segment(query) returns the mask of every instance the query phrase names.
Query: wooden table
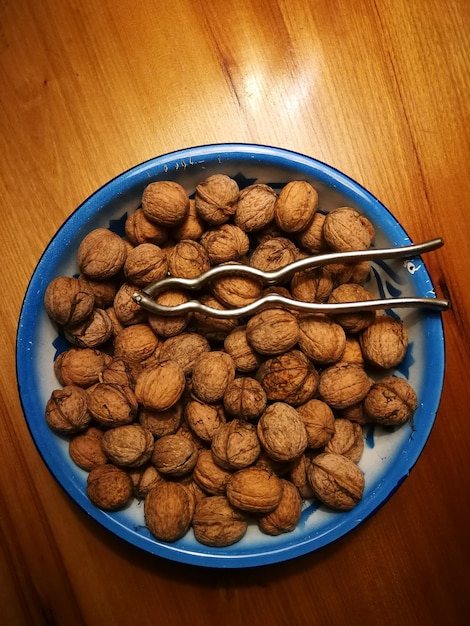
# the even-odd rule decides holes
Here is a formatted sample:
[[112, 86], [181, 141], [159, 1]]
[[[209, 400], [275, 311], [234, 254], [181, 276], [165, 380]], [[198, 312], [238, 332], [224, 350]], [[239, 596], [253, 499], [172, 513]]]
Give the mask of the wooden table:
[[[470, 608], [470, 362], [470, 285], [468, 267], [470, 174], [469, 44], [470, 12], [467, 0], [302, 0], [210, 0], [142, 1], [0, 0], [0, 79], [1, 335], [0, 623], [10, 626], [49, 624], [126, 625], [215, 625], [268, 624], [272, 626], [319, 624], [463, 624]], [[296, 560], [247, 571], [217, 571], [176, 564], [144, 553], [109, 534], [74, 504], [50, 475], [33, 443], [21, 411], [15, 379], [15, 335], [21, 304], [29, 279], [44, 248], [63, 221], [94, 190], [125, 169], [161, 153], [188, 146], [217, 142], [251, 142], [285, 147], [316, 157], [347, 173], [372, 191], [398, 217], [415, 241], [442, 235], [446, 246], [428, 257], [428, 267], [440, 294], [452, 299], [453, 309], [444, 314], [447, 366], [441, 405], [431, 437], [414, 470], [392, 499], [368, 521], [330, 546]]]

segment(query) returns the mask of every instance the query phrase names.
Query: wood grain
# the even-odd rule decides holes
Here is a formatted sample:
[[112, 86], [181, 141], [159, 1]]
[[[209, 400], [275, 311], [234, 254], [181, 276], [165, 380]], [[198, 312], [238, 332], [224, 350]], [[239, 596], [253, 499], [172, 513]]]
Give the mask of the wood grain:
[[[88, 624], [242, 625], [300, 626], [314, 624], [464, 624], [470, 609], [470, 532], [470, 367], [470, 282], [468, 277], [470, 117], [469, 100], [470, 11], [467, 0], [269, 0], [177, 0], [169, 4], [150, 1], [0, 0], [0, 219], [2, 291], [0, 325], [0, 444], [2, 464], [0, 483], [0, 622], [7, 625]], [[246, 571], [201, 570], [152, 557], [111, 536], [76, 506], [55, 482], [33, 444], [21, 410], [15, 378], [15, 338], [21, 304], [30, 277], [41, 254], [58, 227], [89, 194], [121, 171], [156, 155], [186, 146], [230, 141], [261, 143], [289, 148], [321, 159], [360, 181], [391, 209], [415, 241], [442, 235], [446, 246], [429, 257], [429, 268], [440, 294], [451, 298], [454, 307], [444, 315], [446, 339], [446, 377], [438, 417], [425, 450], [409, 477], [386, 505], [353, 532], [320, 551], [283, 564]]]

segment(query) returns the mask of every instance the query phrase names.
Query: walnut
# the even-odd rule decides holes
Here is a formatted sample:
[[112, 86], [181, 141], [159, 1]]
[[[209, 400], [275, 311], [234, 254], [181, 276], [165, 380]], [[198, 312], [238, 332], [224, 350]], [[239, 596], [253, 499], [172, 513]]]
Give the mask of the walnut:
[[69, 443], [69, 455], [76, 465], [82, 469], [89, 472], [95, 467], [105, 464], [108, 460], [103, 451], [101, 443], [103, 435], [103, 431], [91, 426], [84, 433], [74, 436]]
[[361, 401], [337, 412], [338, 417], [340, 417], [356, 423], [362, 425], [368, 423], [369, 419], [365, 411], [364, 406], [364, 401]]
[[314, 449], [321, 448], [325, 446], [335, 433], [335, 418], [332, 410], [326, 403], [318, 399], [314, 398], [303, 404], [297, 407], [297, 412], [305, 427], [307, 435], [307, 446]]
[[161, 481], [152, 489], [148, 493], [144, 501], [144, 517], [146, 525], [151, 533], [159, 540], [167, 542], [173, 542], [185, 535], [191, 524], [193, 506], [193, 502], [189, 492], [184, 486], [174, 482]]
[[277, 199], [277, 195], [271, 187], [265, 184], [259, 183], [248, 186], [240, 192], [234, 218], [234, 223], [246, 232], [250, 232], [259, 231], [270, 223], [274, 218], [274, 207]]
[[341, 357], [340, 361], [355, 363], [364, 366], [364, 360], [360, 344], [358, 338], [353, 336], [354, 337], [346, 337], [346, 341], [345, 348]]
[[171, 181], [159, 181], [148, 184], [145, 188], [142, 195], [142, 209], [147, 219], [163, 227], [171, 227], [182, 223], [186, 217], [189, 211], [189, 198], [184, 188], [178, 183]]
[[345, 456], [354, 462], [358, 463], [362, 455], [364, 448], [364, 440], [361, 426], [357, 423], [354, 423], [349, 420], [341, 418], [337, 418], [334, 422], [334, 432], [333, 436], [328, 442], [325, 447], [325, 452], [340, 454]]
[[297, 248], [292, 241], [284, 237], [274, 237], [268, 239], [261, 243], [254, 249], [250, 259], [250, 265], [263, 271], [275, 271], [293, 262], [297, 259]]
[[139, 423], [145, 428], [150, 431], [155, 438], [158, 438], [169, 434], [173, 434], [177, 432], [182, 423], [183, 415], [183, 409], [181, 403], [179, 402], [168, 409], [163, 411], [153, 411], [142, 408], [139, 410], [138, 417]]
[[[199, 332], [206, 336], [208, 340], [224, 341], [225, 337], [238, 326], [238, 320], [234, 318], [218, 318], [206, 313], [194, 312], [193, 318], [195, 327]], [[221, 310], [227, 310], [227, 307], [221, 303], [213, 295], [204, 295], [199, 299], [201, 303], [212, 309]]]
[[320, 396], [328, 405], [334, 409], [343, 409], [359, 402], [365, 397], [369, 390], [371, 385], [371, 381], [362, 366], [354, 363], [348, 363], [340, 362], [329, 367], [321, 373], [318, 390]]
[[104, 464], [96, 467], [91, 470], [87, 477], [86, 492], [91, 502], [97, 507], [103, 510], [110, 511], [118, 510], [129, 504], [133, 496], [133, 485], [130, 476], [123, 470], [111, 464]]
[[154, 223], [147, 218], [142, 208], [139, 208], [131, 214], [128, 217], [125, 223], [125, 232], [128, 239], [133, 246], [136, 246], [143, 243], [150, 243], [161, 246], [168, 240], [168, 233], [167, 229]]
[[[93, 294], [95, 307], [106, 309], [112, 305], [117, 291], [117, 282], [114, 278], [106, 280], [98, 280], [83, 276], [78, 279], [84, 281], [87, 287]], [[75, 324], [72, 321], [65, 324]]]
[[100, 350], [88, 348], [82, 349], [76, 348], [72, 348], [60, 355], [60, 359], [57, 359], [55, 369], [56, 374], [62, 385], [77, 385], [84, 388], [89, 387], [98, 382], [101, 373], [111, 358]]
[[206, 442], [211, 442], [214, 435], [220, 426], [226, 422], [225, 412], [222, 405], [212, 404], [207, 404], [194, 397], [185, 405], [185, 414], [186, 422], [194, 433], [201, 439]]
[[418, 405], [416, 393], [408, 382], [404, 379], [392, 376], [388, 376], [373, 384], [369, 392], [364, 400], [364, 406], [368, 419], [383, 425], [392, 426], [397, 426], [405, 423], [412, 418], [414, 412]]
[[253, 348], [249, 343], [247, 339], [246, 326], [239, 326], [234, 329], [225, 337], [224, 344], [224, 350], [231, 356], [238, 371], [246, 373], [256, 370], [260, 365], [262, 361], [261, 357]]
[[168, 261], [169, 272], [173, 277], [188, 278], [195, 278], [210, 268], [210, 262], [209, 257], [204, 247], [196, 241], [190, 240], [182, 240], [177, 243], [169, 254]]
[[289, 481], [284, 479], [280, 479], [282, 491], [280, 500], [277, 506], [270, 512], [259, 517], [258, 524], [261, 531], [267, 534], [274, 536], [293, 531], [299, 522], [302, 510], [302, 500], [296, 486]]
[[[124, 328], [124, 324], [118, 319], [114, 306], [110, 306], [105, 309], [111, 322], [112, 330], [112, 339]], [[117, 296], [117, 291], [116, 294]]]
[[199, 240], [204, 233], [205, 227], [203, 222], [198, 215], [194, 199], [189, 199], [189, 208], [188, 213], [184, 221], [172, 230], [172, 236], [176, 242], [183, 240]]
[[133, 295], [136, 291], [135, 287], [127, 283], [123, 283], [117, 292], [114, 300], [113, 307], [118, 321], [125, 326], [143, 322], [147, 319], [147, 314], [144, 308], [134, 301]]
[[225, 495], [227, 482], [233, 472], [223, 468], [215, 462], [211, 450], [204, 449], [199, 452], [193, 475], [195, 481], [203, 491], [211, 495]]
[[138, 401], [144, 408], [157, 411], [164, 411], [176, 404], [181, 397], [185, 388], [185, 376], [182, 367], [175, 361], [170, 360], [163, 363], [158, 364], [143, 370], [136, 380], [135, 393]]
[[362, 498], [365, 483], [363, 473], [355, 463], [343, 455], [331, 453], [322, 453], [312, 459], [308, 474], [310, 484], [316, 497], [329, 507], [344, 511], [352, 509]]
[[260, 298], [263, 289], [261, 281], [255, 278], [247, 276], [227, 275], [216, 279], [211, 282], [211, 292], [220, 303], [231, 308], [236, 308], [245, 306], [254, 302]]
[[153, 451], [154, 443], [153, 434], [138, 424], [130, 424], [110, 429], [103, 434], [102, 443], [103, 450], [109, 460], [114, 464], [121, 467], [129, 467], [131, 468], [140, 467], [149, 461]]
[[309, 314], [307, 315], [302, 315], [299, 319], [300, 332], [298, 341], [300, 349], [316, 364], [326, 365], [334, 363], [339, 360], [344, 351], [346, 343], [346, 336], [342, 327], [338, 324], [330, 320], [325, 316]]
[[283, 354], [267, 360], [261, 365], [256, 374], [256, 378], [261, 384], [267, 395], [268, 401], [282, 401], [294, 405], [299, 405], [312, 398], [318, 388], [319, 376], [313, 365], [300, 350], [292, 350]]
[[325, 214], [316, 211], [313, 218], [306, 228], [297, 234], [297, 241], [300, 247], [310, 254], [317, 254], [326, 251], [326, 243], [323, 236], [323, 226], [325, 219]]
[[251, 421], [255, 420], [262, 414], [266, 407], [267, 397], [265, 392], [260, 383], [256, 380], [247, 376], [245, 377], [235, 378], [232, 382], [227, 385], [223, 398], [223, 403], [226, 410], [229, 414], [240, 419]]
[[85, 430], [90, 423], [91, 417], [87, 405], [87, 392], [79, 386], [69, 385], [61, 389], [54, 390], [51, 395], [46, 404], [45, 415], [46, 421], [49, 427], [56, 432], [66, 434], [70, 434]]
[[236, 210], [239, 191], [238, 185], [235, 180], [224, 174], [215, 174], [207, 178], [196, 187], [195, 200], [196, 208], [199, 216], [207, 223], [213, 225], [219, 225], [227, 222]]
[[371, 266], [370, 261], [363, 261], [353, 264], [352, 265], [352, 272], [350, 277], [349, 282], [355, 283], [363, 285], [368, 277], [370, 273]]
[[195, 537], [197, 541], [207, 546], [220, 547], [228, 546], [240, 541], [247, 531], [248, 526], [247, 521], [241, 512], [235, 509], [224, 496], [214, 496], [200, 501], [196, 505], [192, 523]]
[[[191, 313], [175, 316], [161, 315], [150, 313], [148, 315], [148, 322], [150, 326], [156, 334], [162, 337], [172, 337], [178, 335], [185, 330], [188, 325], [191, 318]], [[155, 299], [156, 303], [163, 306], [176, 306], [184, 303], [189, 300], [188, 296], [183, 292], [178, 290], [169, 290], [159, 294]]]
[[198, 456], [198, 450], [192, 441], [178, 434], [172, 434], [163, 436], [155, 441], [151, 462], [157, 469], [162, 474], [166, 476], [180, 477], [185, 475], [192, 471], [196, 464]]
[[152, 283], [162, 279], [168, 274], [168, 260], [166, 255], [160, 247], [151, 243], [143, 243], [138, 245], [130, 251], [128, 253], [123, 269], [127, 281], [140, 287], [144, 287]]
[[[334, 320], [343, 327], [347, 333], [359, 333], [373, 323], [376, 317], [376, 311], [360, 311], [352, 313], [334, 313]], [[353, 283], [346, 283], [338, 286], [332, 291], [328, 299], [328, 303], [341, 303], [363, 301], [374, 300], [373, 294], [360, 285]]]
[[329, 212], [326, 216], [323, 227], [323, 236], [329, 247], [334, 251], [343, 252], [368, 249], [372, 242], [375, 234], [373, 226], [369, 219], [362, 215], [355, 209], [347, 207], [340, 207]]
[[114, 351], [115, 357], [120, 358], [128, 362], [140, 362], [150, 357], [155, 351], [160, 342], [150, 327], [146, 324], [141, 323], [125, 327], [117, 334], [114, 340]]
[[226, 494], [229, 501], [235, 508], [251, 513], [265, 513], [273, 510], [279, 504], [282, 494], [282, 487], [280, 479], [274, 474], [264, 469], [257, 467], [249, 467], [235, 472], [229, 479], [226, 486]]
[[310, 499], [315, 496], [308, 480], [308, 471], [311, 461], [311, 457], [305, 453], [292, 463], [288, 473], [288, 479], [297, 489], [302, 499]]
[[220, 226], [207, 231], [201, 236], [200, 243], [206, 248], [211, 264], [220, 264], [232, 261], [237, 261], [247, 254], [249, 247], [249, 239], [245, 232], [239, 227], [232, 224], [224, 224]]
[[282, 231], [289, 233], [295, 233], [304, 230], [312, 220], [317, 209], [318, 205], [318, 195], [315, 189], [307, 181], [291, 181], [285, 185], [279, 194], [275, 206], [275, 219], [276, 223]]
[[194, 365], [192, 375], [192, 390], [197, 397], [204, 402], [216, 402], [222, 399], [228, 384], [235, 378], [235, 367], [232, 359], [227, 353], [220, 351], [203, 352]]
[[215, 462], [225, 469], [239, 469], [247, 467], [253, 464], [257, 459], [260, 453], [260, 445], [255, 427], [251, 424], [235, 418], [229, 422], [221, 425], [215, 432], [212, 438], [211, 449]]
[[159, 362], [164, 362], [172, 360], [179, 364], [185, 374], [191, 373], [195, 362], [204, 352], [208, 352], [210, 348], [209, 342], [202, 334], [186, 332], [173, 337], [166, 339], [163, 344], [159, 347], [157, 356]]
[[126, 259], [127, 253], [127, 248], [125, 243], [122, 238], [115, 233], [105, 228], [97, 228], [88, 233], [80, 243], [77, 254], [77, 259], [81, 272], [87, 276], [101, 280], [107, 279], [116, 275], [122, 268]]
[[388, 315], [381, 315], [376, 317], [374, 323], [364, 330], [359, 337], [359, 341], [363, 356], [367, 362], [382, 368], [386, 369], [394, 367], [401, 363], [405, 356], [408, 345], [408, 337], [407, 332], [402, 322], [393, 318]]
[[112, 332], [112, 322], [104, 309], [95, 308], [89, 317], [74, 326], [67, 326], [64, 330], [64, 335], [69, 342], [83, 348], [96, 348], [106, 343], [111, 338]]
[[307, 302], [326, 302], [328, 299], [333, 289], [333, 281], [330, 275], [324, 272], [320, 269], [315, 270], [308, 270], [295, 273], [291, 280], [290, 287], [292, 295], [296, 300]]
[[299, 338], [300, 332], [299, 324], [295, 315], [286, 310], [278, 308], [273, 308], [264, 310], [250, 318], [247, 324], [246, 331], [246, 336], [248, 341], [253, 347], [258, 352], [265, 355], [272, 355], [281, 354], [294, 347]]
[[164, 479], [154, 466], [150, 465], [145, 467], [134, 470], [129, 473], [133, 482], [133, 489], [135, 497], [140, 500], [145, 499], [146, 496], [154, 487], [163, 482]]
[[113, 383], [97, 383], [92, 389], [88, 391], [88, 409], [96, 421], [104, 426], [113, 427], [129, 424], [135, 420], [138, 407], [136, 398], [132, 389], [129, 387]]
[[276, 402], [269, 406], [260, 418], [257, 427], [257, 431], [259, 439], [263, 448], [269, 456], [278, 461], [292, 461], [299, 457], [305, 450], [307, 446], [307, 435], [305, 427], [299, 415], [295, 409], [289, 405], [283, 402]]
[[49, 316], [61, 326], [77, 324], [81, 322], [91, 315], [94, 308], [95, 298], [94, 294], [87, 282], [84, 279], [61, 276], [52, 280], [48, 285], [45, 291], [44, 300], [44, 305]]

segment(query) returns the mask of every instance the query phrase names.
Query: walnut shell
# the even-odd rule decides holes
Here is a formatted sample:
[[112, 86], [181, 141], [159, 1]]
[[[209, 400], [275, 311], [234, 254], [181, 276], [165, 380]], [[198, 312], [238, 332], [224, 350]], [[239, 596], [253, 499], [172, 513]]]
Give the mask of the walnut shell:
[[123, 470], [111, 464], [104, 464], [96, 467], [91, 470], [87, 477], [86, 492], [91, 502], [100, 509], [108, 511], [112, 511], [120, 509], [126, 506], [131, 500], [133, 496], [133, 485], [130, 476]]
[[167, 229], [154, 223], [147, 218], [142, 208], [140, 208], [129, 215], [125, 223], [125, 233], [130, 243], [134, 246], [145, 243], [151, 243], [159, 246], [164, 245], [168, 238], [168, 233]]
[[138, 415], [139, 423], [146, 429], [150, 431], [155, 438], [163, 437], [164, 435], [175, 434], [181, 426], [183, 418], [183, 411], [182, 404], [178, 402], [168, 409], [163, 411], [154, 411], [142, 408], [140, 408]]
[[220, 401], [223, 397], [228, 384], [235, 378], [235, 367], [232, 359], [227, 353], [220, 351], [203, 352], [194, 365], [192, 373], [192, 392], [201, 400], [208, 403]]
[[316, 364], [326, 365], [334, 363], [339, 360], [343, 353], [346, 345], [346, 335], [344, 330], [340, 325], [324, 316], [312, 315], [302, 315], [299, 319], [299, 324], [300, 330], [298, 343], [301, 350]]
[[408, 382], [404, 379], [392, 376], [388, 376], [373, 384], [364, 400], [364, 408], [369, 420], [385, 425], [393, 426], [402, 425], [412, 418], [414, 412], [418, 405], [416, 393]]
[[168, 257], [168, 266], [170, 275], [174, 277], [187, 278], [195, 278], [210, 268], [210, 261], [206, 249], [199, 243], [192, 240], [180, 240], [171, 251]]
[[276, 402], [269, 406], [260, 418], [257, 427], [257, 431], [259, 439], [263, 448], [269, 456], [278, 461], [292, 461], [301, 456], [307, 446], [307, 434], [304, 424], [295, 409], [291, 406], [283, 402]]
[[212, 438], [211, 449], [215, 462], [225, 469], [240, 469], [245, 468], [253, 464], [257, 459], [261, 450], [255, 426], [236, 418], [224, 424], [217, 429]]
[[133, 294], [137, 292], [134, 286], [124, 282], [118, 290], [114, 299], [113, 306], [118, 321], [125, 326], [144, 322], [146, 320], [147, 314], [144, 308], [134, 301]]
[[260, 298], [263, 289], [261, 281], [255, 278], [246, 276], [227, 275], [216, 279], [211, 282], [211, 291], [215, 298], [224, 305], [230, 308], [236, 308], [245, 306], [254, 302]]
[[156, 411], [164, 411], [176, 404], [183, 394], [185, 387], [185, 376], [182, 367], [175, 361], [170, 360], [153, 366], [143, 370], [136, 380], [135, 393], [138, 401], [144, 408]]
[[330, 275], [320, 269], [316, 270], [308, 270], [295, 273], [291, 281], [290, 286], [292, 297], [299, 301], [308, 302], [326, 302], [332, 292], [334, 284]]
[[222, 424], [226, 423], [225, 411], [221, 405], [213, 404], [209, 404], [202, 402], [193, 396], [191, 400], [185, 405], [185, 415], [186, 421], [191, 430], [201, 439], [206, 442], [211, 442], [215, 433]]
[[348, 363], [340, 362], [329, 367], [321, 373], [318, 389], [321, 398], [331, 407], [335, 409], [343, 409], [359, 402], [365, 397], [369, 390], [371, 385], [371, 381], [362, 366], [354, 363]]
[[223, 547], [231, 545], [242, 539], [246, 532], [248, 527], [247, 521], [241, 512], [235, 509], [224, 496], [215, 496], [203, 499], [196, 504], [192, 524], [196, 540], [205, 545], [217, 547]]
[[87, 281], [80, 278], [76, 278], [61, 276], [52, 280], [46, 288], [44, 296], [44, 305], [49, 316], [61, 326], [78, 324], [90, 316], [93, 311], [95, 303], [95, 297], [93, 292]]
[[296, 245], [290, 240], [284, 237], [272, 237], [262, 242], [254, 249], [250, 259], [250, 265], [264, 271], [275, 271], [295, 261], [298, 253]]
[[175, 482], [162, 481], [149, 491], [144, 501], [144, 516], [145, 522], [149, 530], [157, 539], [167, 542], [173, 542], [185, 535], [191, 524], [193, 508], [193, 502], [188, 490], [183, 486]]
[[100, 424], [110, 427], [120, 426], [132, 423], [136, 419], [138, 405], [133, 390], [129, 387], [113, 383], [98, 383], [92, 389], [87, 392], [88, 409], [96, 421]]
[[194, 480], [203, 491], [211, 495], [224, 495], [226, 491], [226, 485], [228, 480], [232, 474], [232, 471], [223, 468], [215, 462], [211, 450], [202, 449], [199, 453], [193, 473]]
[[375, 234], [373, 225], [370, 220], [353, 208], [347, 207], [340, 207], [329, 212], [326, 216], [323, 227], [323, 236], [329, 247], [335, 251], [342, 252], [368, 249], [372, 242]]
[[161, 474], [174, 477], [181, 477], [191, 472], [196, 464], [198, 456], [198, 451], [194, 443], [189, 439], [178, 434], [172, 434], [163, 436], [155, 441], [151, 462]]
[[334, 422], [334, 433], [332, 437], [327, 443], [324, 451], [344, 455], [357, 464], [362, 456], [364, 448], [364, 440], [361, 426], [357, 423], [354, 423], [349, 420], [341, 418], [337, 418]]
[[89, 427], [84, 433], [74, 436], [69, 443], [69, 455], [76, 465], [82, 469], [89, 472], [95, 467], [107, 463], [108, 459], [103, 451], [101, 443], [104, 432], [94, 427]]
[[224, 224], [220, 226], [207, 231], [201, 237], [200, 242], [206, 250], [212, 264], [220, 264], [232, 261], [237, 261], [246, 255], [249, 249], [249, 239], [245, 232], [237, 226], [232, 224]]
[[308, 471], [311, 462], [311, 458], [306, 452], [292, 463], [288, 473], [288, 479], [297, 489], [302, 499], [310, 499], [314, 497], [314, 494], [308, 479]]
[[68, 385], [63, 388], [52, 391], [51, 395], [46, 404], [45, 415], [46, 421], [49, 427], [57, 433], [70, 434], [86, 430], [92, 418], [87, 406], [87, 392], [80, 387], [73, 385]]
[[115, 357], [120, 358], [127, 362], [141, 362], [149, 358], [155, 351], [160, 343], [159, 340], [149, 325], [141, 323], [125, 327], [117, 334], [114, 340], [114, 353]]
[[362, 498], [365, 484], [363, 473], [355, 463], [343, 455], [328, 453], [322, 453], [312, 459], [308, 472], [309, 481], [316, 497], [329, 507], [344, 511], [352, 509]]
[[299, 339], [300, 333], [299, 324], [295, 315], [286, 310], [278, 308], [266, 309], [257, 314], [253, 315], [249, 320], [246, 327], [246, 336], [248, 341], [257, 352], [266, 355], [272, 355], [281, 354], [293, 348]]
[[323, 227], [326, 215], [316, 211], [312, 220], [305, 229], [297, 234], [297, 240], [300, 247], [310, 254], [315, 254], [326, 251], [327, 246], [323, 236]]
[[284, 479], [280, 479], [282, 491], [281, 497], [277, 506], [270, 512], [258, 518], [258, 524], [261, 531], [267, 534], [275, 536], [285, 533], [293, 531], [299, 522], [302, 510], [302, 500], [296, 486], [289, 481]]
[[127, 281], [140, 287], [144, 287], [152, 283], [162, 279], [168, 274], [168, 260], [166, 255], [160, 247], [151, 243], [143, 243], [138, 245], [129, 251], [123, 269]]
[[281, 355], [268, 359], [261, 365], [256, 374], [256, 378], [267, 394], [268, 401], [282, 401], [294, 405], [302, 404], [312, 398], [318, 389], [319, 376], [313, 365], [305, 355], [300, 350], [292, 350]]
[[223, 398], [223, 403], [226, 411], [231, 415], [241, 419], [251, 421], [255, 420], [262, 414], [266, 407], [267, 397], [265, 392], [260, 383], [251, 377], [245, 376], [246, 377], [235, 378], [232, 382], [227, 385]]
[[318, 206], [318, 195], [314, 187], [305, 181], [291, 181], [285, 185], [279, 194], [275, 206], [275, 220], [280, 229], [287, 233], [295, 233], [301, 231], [307, 227], [313, 218]]
[[102, 438], [102, 444], [103, 450], [109, 460], [116, 465], [122, 467], [140, 467], [149, 461], [153, 451], [154, 443], [153, 434], [138, 424], [131, 424], [113, 428], [105, 432]]
[[110, 278], [114, 276], [123, 268], [127, 253], [127, 248], [125, 243], [122, 238], [115, 233], [105, 228], [97, 228], [88, 233], [80, 243], [77, 253], [77, 259], [81, 272], [87, 276], [101, 280]]
[[186, 217], [189, 211], [189, 198], [185, 190], [180, 184], [173, 181], [157, 181], [146, 186], [143, 192], [142, 199], [142, 209], [147, 219], [163, 227], [171, 227], [182, 223]]
[[234, 223], [246, 232], [250, 232], [259, 231], [270, 223], [274, 218], [274, 207], [277, 199], [277, 195], [271, 187], [265, 184], [259, 183], [248, 186], [240, 192], [234, 218]]
[[67, 326], [64, 330], [65, 337], [69, 342], [82, 348], [96, 348], [106, 343], [111, 338], [112, 332], [112, 322], [104, 309], [95, 308], [91, 314], [83, 321], [73, 326]]
[[206, 337], [198, 333], [188, 332], [184, 332], [180, 334], [166, 339], [163, 344], [159, 347], [157, 355], [158, 361], [162, 363], [171, 360], [175, 361], [183, 370], [185, 374], [191, 373], [194, 365], [198, 358], [205, 352], [210, 351], [210, 346]]
[[393, 318], [388, 315], [377, 316], [373, 324], [372, 324], [362, 332], [359, 338], [360, 347], [365, 360], [369, 363], [385, 369], [395, 367], [401, 363], [405, 356], [408, 345], [408, 337], [407, 332], [402, 322]]
[[229, 220], [236, 210], [239, 191], [238, 185], [235, 180], [224, 174], [215, 174], [207, 178], [196, 187], [195, 200], [196, 208], [199, 216], [206, 222], [211, 225], [221, 225]]
[[75, 385], [86, 388], [91, 386], [98, 382], [100, 374], [104, 369], [110, 357], [99, 350], [88, 348], [82, 349], [76, 348], [72, 348], [59, 356], [61, 357], [56, 360], [55, 368], [56, 374], [62, 385]]
[[326, 403], [318, 399], [314, 398], [296, 408], [297, 412], [305, 427], [307, 435], [307, 444], [308, 448], [318, 449], [324, 447], [333, 436], [335, 432], [335, 418], [332, 410]]
[[282, 494], [282, 487], [280, 479], [274, 474], [264, 469], [253, 466], [235, 472], [229, 479], [226, 486], [226, 493], [228, 501], [235, 507], [240, 510], [252, 513], [265, 513], [271, 511], [279, 504]]

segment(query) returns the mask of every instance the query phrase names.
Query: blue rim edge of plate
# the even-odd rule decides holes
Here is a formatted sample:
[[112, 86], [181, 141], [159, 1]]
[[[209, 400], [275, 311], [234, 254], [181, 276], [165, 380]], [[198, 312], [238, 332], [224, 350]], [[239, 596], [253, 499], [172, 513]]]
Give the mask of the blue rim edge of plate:
[[[54, 263], [47, 269], [48, 257], [54, 257], [57, 246], [68, 246], [78, 227], [86, 232], [86, 223], [97, 214], [101, 207], [105, 206], [122, 192], [122, 182], [142, 187], [153, 177], [168, 173], [168, 180], [172, 175], [167, 163], [193, 165], [195, 159], [204, 157], [204, 162], [231, 158], [243, 159], [269, 156], [270, 162], [287, 167], [300, 167], [307, 175], [314, 176], [324, 184], [345, 191], [368, 211], [372, 217], [380, 215], [381, 220], [388, 215], [387, 225], [389, 237], [394, 244], [403, 244], [411, 241], [405, 230], [382, 203], [358, 183], [338, 170], [316, 159], [290, 150], [258, 144], [227, 143], [203, 145], [171, 152], [148, 160], [129, 169], [110, 180], [92, 194], [66, 219], [41, 256], [31, 278], [23, 301], [18, 324], [16, 350], [16, 368], [19, 396], [30, 433], [44, 462], [61, 486], [86, 513], [120, 538], [152, 554], [187, 564], [216, 568], [250, 567], [273, 564], [303, 555], [325, 546], [348, 533], [373, 514], [388, 500], [409, 474], [419, 457], [431, 432], [439, 405], [444, 377], [445, 345], [441, 313], [430, 313], [425, 320], [425, 333], [434, 343], [433, 359], [435, 366], [432, 384], [426, 386], [426, 402], [430, 410], [427, 414], [427, 423], [414, 432], [401, 456], [400, 468], [387, 473], [377, 488], [350, 512], [338, 514], [338, 523], [326, 533], [307, 536], [304, 540], [291, 543], [287, 539], [281, 548], [276, 547], [261, 554], [248, 552], [235, 555], [221, 550], [193, 552], [134, 533], [116, 517], [93, 506], [66, 467], [49, 446], [53, 436], [45, 423], [41, 401], [35, 387], [35, 372], [31, 347], [35, 337], [35, 312], [42, 307], [44, 290], [54, 275]], [[418, 288], [427, 289], [432, 282], [423, 262], [424, 272], [414, 277]]]

